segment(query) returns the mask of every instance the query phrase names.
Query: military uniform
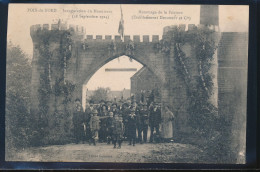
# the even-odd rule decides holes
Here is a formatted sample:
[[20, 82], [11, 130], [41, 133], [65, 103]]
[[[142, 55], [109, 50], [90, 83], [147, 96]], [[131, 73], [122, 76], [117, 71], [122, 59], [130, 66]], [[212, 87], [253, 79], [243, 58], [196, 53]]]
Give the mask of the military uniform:
[[116, 144], [117, 142], [119, 146], [117, 147], [120, 148], [121, 148], [121, 145], [123, 137], [123, 125], [122, 120], [121, 122], [117, 116], [117, 119], [113, 120], [112, 123], [112, 136], [113, 140], [114, 148], [116, 148]]

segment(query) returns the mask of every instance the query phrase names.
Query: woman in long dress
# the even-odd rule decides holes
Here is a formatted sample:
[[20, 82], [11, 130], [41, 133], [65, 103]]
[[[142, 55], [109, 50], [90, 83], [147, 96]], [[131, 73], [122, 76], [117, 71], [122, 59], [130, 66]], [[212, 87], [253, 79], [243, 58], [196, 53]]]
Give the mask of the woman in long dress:
[[165, 115], [162, 116], [162, 129], [163, 137], [164, 141], [169, 142], [173, 137], [173, 127], [172, 122], [174, 119], [174, 114], [170, 111], [168, 106], [166, 106], [165, 109]]

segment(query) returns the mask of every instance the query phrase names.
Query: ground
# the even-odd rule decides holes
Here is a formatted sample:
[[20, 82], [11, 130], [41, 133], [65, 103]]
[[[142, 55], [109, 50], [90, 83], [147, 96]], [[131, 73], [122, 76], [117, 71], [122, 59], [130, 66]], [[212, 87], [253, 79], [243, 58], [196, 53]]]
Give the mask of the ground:
[[190, 163], [188, 162], [196, 163], [203, 162], [203, 151], [197, 147], [193, 146], [189, 144], [169, 143], [151, 144], [152, 143], [142, 144], [136, 144], [135, 146], [131, 146], [124, 142], [121, 149], [114, 149], [112, 144], [108, 145], [104, 143], [99, 143], [95, 146], [86, 144], [78, 144], [56, 145], [49, 146], [43, 147], [33, 147], [29, 148], [13, 153], [6, 157], [6, 161], [36, 161], [71, 162], [131, 162], [136, 163], [143, 162], [150, 163], [148, 162], [167, 163]]

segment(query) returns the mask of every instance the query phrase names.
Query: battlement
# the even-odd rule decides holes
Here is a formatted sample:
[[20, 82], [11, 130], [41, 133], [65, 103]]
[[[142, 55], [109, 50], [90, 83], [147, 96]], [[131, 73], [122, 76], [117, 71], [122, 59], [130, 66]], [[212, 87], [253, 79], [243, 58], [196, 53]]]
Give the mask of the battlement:
[[121, 39], [120, 35], [86, 35], [86, 41], [108, 41], [123, 42], [127, 42], [130, 40], [137, 43], [141, 42], [146, 43], [150, 43], [148, 42], [154, 43], [159, 42], [162, 38], [167, 37], [168, 37], [169, 34], [171, 34], [173, 30], [186, 31], [191, 31], [195, 30], [200, 27], [203, 27], [201, 26], [197, 26], [194, 24], [189, 24], [187, 25], [183, 24], [179, 24], [181, 25], [177, 25], [167, 26], [163, 28], [163, 35], [126, 35], [122, 38]]
[[[159, 42], [162, 38], [166, 38], [172, 34], [175, 30], [186, 32], [192, 31], [197, 29], [198, 28], [205, 27], [204, 25], [200, 25], [196, 26], [195, 24], [187, 24], [189, 25], [184, 24], [167, 26], [163, 28], [163, 35], [126, 35], [122, 38], [118, 35], [85, 35], [86, 33], [85, 28], [81, 26], [75, 25], [68, 25], [64, 23], [59, 23], [61, 24], [42, 24], [32, 25], [30, 29], [31, 33], [31, 35], [36, 35], [34, 34], [38, 31], [58, 31], [56, 30], [64, 31], [68, 31], [76, 33], [76, 35], [80, 35], [87, 41], [107, 41], [124, 42], [128, 42], [131, 40], [137, 43], [141, 42], [146, 43], [150, 43], [148, 42], [154, 43]], [[216, 31], [216, 28], [213, 27], [209, 29], [215, 29]]]
[[84, 36], [85, 32], [85, 28], [81, 26], [75, 25], [69, 25], [62, 23], [58, 24], [44, 24], [40, 25], [42, 24], [32, 25], [30, 28], [30, 30], [31, 34], [37, 31], [57, 31], [55, 30], [71, 31], [79, 34], [83, 34]]
[[86, 41], [108, 41], [123, 42], [127, 42], [132, 41], [137, 43], [141, 42], [145, 43], [154, 42], [159, 42], [160, 38], [160, 37], [161, 36], [157, 35], [125, 35], [122, 39], [120, 35], [104, 35], [106, 36], [100, 35], [86, 35]]

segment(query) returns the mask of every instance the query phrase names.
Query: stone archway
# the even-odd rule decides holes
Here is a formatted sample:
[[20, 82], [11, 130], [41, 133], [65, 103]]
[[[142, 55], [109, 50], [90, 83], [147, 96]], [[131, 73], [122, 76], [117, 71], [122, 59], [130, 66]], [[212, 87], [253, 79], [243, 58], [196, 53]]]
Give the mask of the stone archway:
[[[119, 54], [121, 55], [116, 55], [111, 57], [107, 59], [102, 60], [104, 61], [98, 61], [100, 62], [96, 63], [98, 65], [96, 65], [85, 73], [85, 75], [83, 75], [83, 78], [86, 79], [79, 82], [80, 83], [83, 85], [86, 85], [88, 82], [97, 71], [106, 64], [117, 58], [122, 56], [126, 56], [125, 54]], [[159, 73], [154, 73], [157, 71], [155, 71], [149, 67], [144, 63], [146, 62], [142, 62], [138, 59], [134, 57], [136, 56], [131, 56], [132, 59], [143, 65], [145, 67], [159, 80], [158, 83], [160, 83], [161, 86], [163, 83], [163, 78], [160, 78], [160, 77]], [[80, 95], [80, 93], [77, 93], [77, 95]], [[129, 57], [130, 58], [129, 56], [126, 57]]]
[[[159, 76], [154, 73], [155, 71], [147, 66], [147, 65], [137, 59], [133, 56], [130, 58], [131, 57], [124, 55], [126, 54], [119, 54], [121, 55], [116, 55], [102, 61], [96, 66], [95, 67], [97, 68], [93, 68], [90, 72], [89, 70], [86, 74], [85, 82], [84, 80], [83, 85], [85, 85], [86, 86], [89, 82], [101, 68], [102, 68], [107, 64], [118, 58], [124, 57], [128, 59], [129, 58], [128, 62], [129, 61], [134, 61], [139, 64], [143, 66], [141, 67], [144, 68], [152, 74], [150, 74], [153, 79], [154, 77], [154, 82], [151, 83], [158, 85], [155, 87], [159, 89], [160, 89], [161, 85], [162, 85], [162, 81], [159, 77]], [[83, 91], [83, 95], [82, 100], [83, 106], [84, 108], [84, 101], [85, 103], [84, 96], [84, 88]], [[129, 66], [123, 65], [127, 68], [131, 67], [131, 62], [129, 62]], [[133, 73], [132, 74], [138, 73], [141, 69], [140, 67], [140, 69]], [[127, 78], [130, 80], [131, 80], [131, 78]], [[120, 66], [117, 67], [121, 68]], [[102, 86], [105, 87], [107, 86]], [[114, 79], [116, 79], [115, 77]], [[132, 94], [132, 91], [131, 92]]]
[[[172, 110], [176, 115], [176, 119], [180, 125], [179, 130], [183, 132], [192, 132], [187, 123], [189, 118], [188, 107], [189, 103], [187, 91], [187, 87], [184, 77], [181, 76], [179, 70], [186, 71], [187, 67], [183, 65], [178, 53], [182, 52], [189, 60], [189, 76], [194, 82], [202, 74], [197, 70], [199, 62], [195, 55], [196, 51], [192, 45], [193, 38], [188, 36], [192, 33], [196, 33], [200, 29], [193, 25], [188, 25], [188, 31], [185, 30], [186, 25], [172, 26], [168, 26], [164, 28], [163, 39], [160, 40], [158, 35], [144, 35], [141, 42], [140, 35], [134, 35], [131, 40], [129, 36], [125, 36], [122, 40], [120, 36], [115, 36], [113, 40], [112, 35], [106, 35], [104, 40], [101, 35], [96, 35], [94, 40], [92, 35], [87, 35], [85, 40], [83, 28], [71, 26], [68, 28], [65, 26], [60, 27], [54, 24], [49, 30], [49, 25], [35, 25], [31, 27], [31, 35], [34, 45], [33, 69], [32, 84], [32, 107], [31, 109], [33, 114], [39, 114], [40, 96], [39, 88], [44, 85], [39, 82], [43, 81], [45, 86], [51, 85], [51, 79], [54, 83], [53, 87], [58, 85], [58, 88], [67, 89], [68, 83], [74, 88], [69, 97], [66, 95], [56, 95], [55, 89], [48, 92], [48, 99], [45, 99], [49, 106], [45, 114], [52, 114], [58, 110], [64, 112], [63, 106], [66, 112], [72, 114], [73, 109], [72, 102], [77, 98], [81, 98], [82, 94], [82, 85], [102, 66], [108, 62], [120, 56], [125, 55], [130, 57], [141, 63], [153, 72], [159, 79], [162, 85], [161, 89], [162, 115], [164, 117], [164, 107], [169, 104]], [[176, 50], [176, 40], [175, 35], [180, 35], [185, 36], [191, 40], [187, 42]], [[61, 105], [64, 99], [70, 99], [66, 105]], [[218, 34], [212, 34], [212, 39], [216, 38]], [[217, 82], [215, 82], [213, 86], [217, 86]], [[51, 119], [53, 115], [49, 115]], [[214, 59], [213, 63], [217, 62]]]

